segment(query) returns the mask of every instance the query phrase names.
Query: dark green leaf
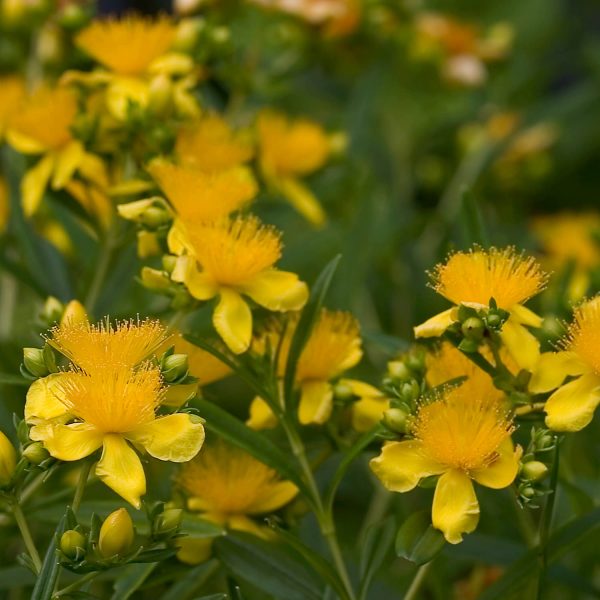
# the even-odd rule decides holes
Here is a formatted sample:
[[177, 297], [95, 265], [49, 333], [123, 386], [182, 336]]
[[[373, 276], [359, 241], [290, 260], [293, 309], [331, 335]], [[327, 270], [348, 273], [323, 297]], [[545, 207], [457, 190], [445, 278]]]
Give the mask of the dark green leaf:
[[114, 592], [111, 600], [126, 600], [131, 597], [134, 592], [143, 584], [157, 566], [157, 563], [149, 564], [133, 564], [125, 568], [122, 574], [114, 583]]
[[359, 595], [359, 600], [365, 599], [367, 593], [372, 579], [383, 563], [393, 543], [395, 535], [395, 525], [393, 517], [389, 517], [381, 523], [375, 524], [369, 528], [363, 544], [361, 546], [360, 575], [361, 581]]
[[[162, 595], [161, 600], [187, 600], [191, 594], [199, 589], [212, 575], [218, 567], [218, 562], [214, 559], [195, 567], [189, 569], [187, 573], [177, 581], [170, 586], [167, 592]], [[216, 597], [227, 597], [223, 594], [217, 594]]]
[[442, 533], [431, 525], [429, 511], [420, 511], [409, 516], [403, 523], [398, 532], [396, 539], [396, 554], [418, 565], [424, 564], [430, 561], [441, 551], [445, 544], [445, 540]]
[[54, 587], [60, 570], [57, 544], [65, 529], [66, 519], [66, 515], [60, 519], [53, 536], [48, 546], [41, 569], [31, 596], [31, 600], [50, 600], [54, 592]]
[[26, 380], [22, 376], [4, 373], [0, 373], [0, 384], [20, 386], [29, 386], [31, 382]]

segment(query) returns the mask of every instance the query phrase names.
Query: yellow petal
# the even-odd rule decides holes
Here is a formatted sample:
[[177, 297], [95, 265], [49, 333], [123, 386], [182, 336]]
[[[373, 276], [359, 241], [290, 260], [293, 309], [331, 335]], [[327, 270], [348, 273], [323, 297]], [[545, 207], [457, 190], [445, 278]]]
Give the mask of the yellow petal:
[[321, 205], [316, 197], [307, 187], [297, 180], [292, 178], [280, 178], [274, 181], [274, 185], [301, 215], [312, 224], [318, 227], [325, 225], [327, 217]]
[[167, 242], [170, 252], [176, 255], [182, 255], [189, 245], [187, 233], [180, 219], [175, 218], [173, 223], [167, 235]]
[[268, 539], [270, 530], [266, 527], [258, 525], [258, 524], [244, 515], [231, 515], [227, 520], [227, 525], [230, 529], [249, 533], [264, 539]]
[[554, 392], [547, 401], [545, 406], [546, 418], [546, 426], [556, 431], [579, 431], [591, 422], [596, 408], [600, 402], [600, 376], [590, 373], [582, 376], [564, 385]]
[[35, 213], [39, 206], [51, 175], [55, 163], [54, 156], [49, 153], [44, 156], [35, 166], [26, 172], [21, 182], [22, 205], [25, 216], [29, 217]]
[[383, 393], [377, 388], [373, 386], [362, 381], [348, 378], [343, 378], [339, 380], [339, 384], [349, 386], [353, 394], [362, 398], [362, 397], [379, 398], [383, 397]]
[[106, 104], [111, 114], [118, 120], [124, 120], [128, 114], [130, 105], [137, 105], [142, 108], [147, 107], [149, 96], [149, 86], [145, 81], [131, 77], [115, 77], [106, 90]]
[[299, 280], [298, 276], [294, 273], [270, 269], [257, 274], [250, 282], [238, 287], [239, 291], [253, 299], [256, 303], [272, 311], [290, 311], [302, 309], [308, 298], [308, 288], [306, 284]]
[[171, 75], [183, 75], [190, 72], [194, 67], [194, 63], [191, 57], [185, 54], [176, 52], [168, 52], [157, 58], [148, 66], [148, 71], [151, 73], [163, 73]]
[[171, 275], [172, 280], [178, 282], [183, 282], [192, 296], [199, 300], [207, 300], [212, 298], [218, 293], [218, 289], [214, 281], [204, 273], [198, 270], [195, 259], [187, 255], [178, 257], [173, 271]]
[[14, 129], [9, 129], [6, 134], [6, 140], [14, 149], [23, 154], [40, 154], [44, 153], [49, 149], [44, 144]]
[[286, 481], [281, 481], [264, 487], [261, 494], [247, 507], [248, 514], [265, 514], [273, 512], [279, 509], [290, 502], [298, 494], [298, 489], [293, 483]]
[[326, 381], [308, 381], [301, 384], [301, 392], [298, 415], [300, 423], [304, 425], [313, 424], [323, 424], [330, 417], [333, 407], [333, 391], [331, 385]]
[[196, 538], [187, 536], [176, 539], [176, 544], [179, 549], [176, 555], [179, 561], [189, 565], [197, 565], [209, 559], [212, 553], [212, 546], [214, 538]]
[[250, 414], [249, 418], [246, 422], [247, 426], [255, 430], [258, 430], [268, 428], [272, 428], [277, 426], [277, 418], [267, 403], [261, 398], [257, 396], [252, 401], [250, 405]]
[[198, 391], [199, 386], [197, 382], [196, 383], [175, 385], [169, 386], [162, 402], [162, 405], [170, 407], [178, 408], [188, 401], [195, 397]]
[[230, 350], [236, 354], [240, 354], [246, 351], [250, 345], [252, 334], [252, 315], [249, 307], [240, 295], [236, 292], [226, 288], [220, 289], [220, 299], [214, 311], [213, 318], [213, 323], [216, 330]]
[[519, 323], [511, 316], [504, 324], [500, 333], [501, 339], [510, 354], [520, 368], [533, 371], [539, 359], [540, 353], [539, 346], [539, 342], [535, 336]]
[[370, 467], [386, 488], [395, 492], [406, 492], [412, 490], [419, 482], [423, 478], [445, 472], [446, 468], [428, 456], [423, 447], [422, 443], [416, 440], [408, 440], [397, 442], [391, 442], [384, 445], [380, 455], [370, 461]]
[[443, 532], [445, 539], [452, 544], [460, 543], [464, 533], [471, 533], [477, 526], [479, 519], [479, 506], [471, 480], [465, 473], [459, 470], [453, 469], [441, 475], [436, 486], [432, 509], [432, 523], [435, 528]]
[[475, 470], [471, 472], [472, 478], [482, 485], [495, 489], [500, 489], [509, 486], [514, 480], [518, 472], [519, 462], [522, 452], [521, 446], [513, 447], [512, 439], [508, 438], [498, 447], [498, 457], [488, 466], [482, 469]]
[[146, 493], [146, 483], [144, 471], [140, 460], [136, 453], [119, 434], [109, 434], [104, 436], [104, 446], [102, 456], [96, 467], [96, 475], [108, 486], [124, 499], [135, 507], [139, 509], [141, 505], [140, 497]]
[[85, 153], [81, 142], [77, 141], [73, 141], [56, 154], [56, 160], [51, 185], [52, 189], [56, 190], [64, 188], [67, 183], [71, 180], [75, 172], [83, 160]]
[[41, 419], [45, 420], [57, 417], [67, 414], [67, 408], [59, 399], [61, 390], [60, 381], [66, 376], [62, 373], [55, 373], [39, 379], [32, 383], [27, 393], [24, 411], [25, 419], [29, 424]]
[[103, 434], [89, 424], [83, 423], [74, 423], [69, 425], [55, 424], [51, 424], [46, 427], [42, 424], [34, 427], [35, 431], [31, 438], [42, 442], [50, 454], [57, 459], [65, 461], [75, 461], [88, 456], [102, 446]]
[[529, 391], [536, 394], [547, 392], [560, 386], [567, 376], [580, 375], [584, 373], [588, 370], [585, 365], [574, 352], [566, 351], [559, 352], [550, 352], [541, 354], [533, 372], [532, 377], [528, 386]]
[[365, 432], [373, 428], [383, 417], [385, 412], [389, 407], [389, 402], [386, 398], [380, 397], [363, 397], [352, 405], [352, 425], [355, 430], [359, 432]]
[[510, 313], [514, 320], [522, 325], [526, 325], [531, 327], [540, 328], [542, 325], [543, 319], [535, 313], [529, 309], [522, 305], [517, 304], [510, 308]]
[[423, 323], [415, 327], [414, 328], [414, 336], [417, 338], [440, 337], [446, 330], [456, 319], [455, 316], [456, 310], [454, 307], [432, 317]]
[[202, 423], [198, 419], [195, 423], [192, 417], [186, 413], [177, 413], [157, 418], [152, 422], [141, 426], [125, 436], [135, 444], [142, 447], [152, 456], [163, 461], [178, 462], [186, 462], [192, 459], [199, 451], [203, 443], [205, 435]]

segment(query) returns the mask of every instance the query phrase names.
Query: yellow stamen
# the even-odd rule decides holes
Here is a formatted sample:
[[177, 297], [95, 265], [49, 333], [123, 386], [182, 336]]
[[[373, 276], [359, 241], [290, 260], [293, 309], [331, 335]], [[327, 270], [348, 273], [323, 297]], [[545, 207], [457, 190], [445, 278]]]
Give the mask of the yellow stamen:
[[107, 319], [95, 325], [84, 322], [70, 322], [52, 329], [48, 342], [77, 366], [87, 372], [103, 366], [121, 366], [131, 368], [150, 356], [165, 342], [166, 334], [164, 327], [157, 321], [148, 319], [143, 321], [123, 321], [112, 325]]
[[568, 337], [565, 345], [566, 349], [574, 352], [586, 363], [590, 366], [597, 375], [600, 375], [600, 295], [582, 304], [575, 309], [574, 316], [574, 321], [570, 327], [568, 333]]
[[280, 235], [274, 228], [264, 225], [254, 216], [201, 224], [192, 227], [190, 223], [184, 221], [189, 237], [192, 252], [204, 271], [216, 282], [223, 285], [232, 285], [244, 283], [257, 274], [274, 265], [281, 255], [281, 246]]
[[173, 22], [167, 17], [151, 20], [136, 16], [131, 16], [118, 20], [96, 21], [79, 33], [76, 38], [77, 45], [110, 70], [122, 75], [138, 75], [143, 74], [152, 62], [166, 52], [172, 44], [176, 33], [176, 28]]
[[544, 288], [547, 276], [533, 257], [528, 257], [517, 253], [512, 246], [503, 249], [491, 248], [487, 250], [476, 247], [469, 251], [452, 254], [445, 263], [436, 266], [432, 275], [432, 285], [437, 292], [456, 304], [463, 302], [471, 302], [487, 305], [491, 298], [495, 299], [499, 307], [509, 309], [516, 304], [521, 304]]
[[158, 368], [146, 365], [134, 372], [127, 366], [97, 368], [89, 375], [81, 371], [69, 371], [60, 380], [58, 397], [66, 406], [69, 413], [104, 433], [125, 433], [133, 431], [139, 426], [154, 421], [155, 412], [162, 399], [162, 389], [160, 372]]
[[461, 388], [447, 390], [444, 395], [427, 404], [420, 405], [412, 429], [415, 438], [422, 442], [424, 451], [433, 459], [450, 468], [460, 469], [468, 473], [473, 470], [486, 467], [496, 459], [498, 447], [511, 433], [513, 429], [512, 423], [498, 404], [465, 395]]

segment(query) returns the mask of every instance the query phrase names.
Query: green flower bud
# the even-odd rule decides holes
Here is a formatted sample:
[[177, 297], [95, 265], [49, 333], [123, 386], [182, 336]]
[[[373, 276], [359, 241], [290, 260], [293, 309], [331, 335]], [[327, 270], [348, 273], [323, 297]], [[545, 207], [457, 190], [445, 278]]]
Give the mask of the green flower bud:
[[492, 313], [488, 315], [486, 319], [487, 323], [490, 328], [495, 328], [499, 327], [502, 323], [502, 318], [496, 313]]
[[534, 460], [523, 464], [521, 472], [521, 476], [526, 480], [535, 482], [540, 481], [547, 475], [548, 471], [548, 467], [543, 463], [539, 461]]
[[169, 212], [164, 208], [157, 206], [152, 206], [143, 211], [140, 220], [142, 224], [152, 229], [155, 229], [170, 222], [172, 218]]
[[400, 386], [400, 395], [403, 400], [407, 402], [414, 400], [419, 397], [420, 393], [420, 387], [417, 381], [413, 379], [411, 381], [404, 383]]
[[116, 555], [123, 555], [127, 553], [133, 543], [134, 537], [133, 523], [129, 514], [125, 508], [120, 508], [109, 515], [104, 522], [100, 530], [98, 548], [100, 553], [105, 559]]
[[527, 486], [521, 490], [520, 493], [524, 498], [530, 499], [534, 497], [535, 495], [535, 490], [532, 486]]
[[348, 401], [354, 396], [351, 386], [346, 383], [342, 382], [338, 382], [333, 389], [334, 395], [337, 400], [344, 401]]
[[86, 538], [79, 532], [75, 530], [67, 530], [62, 534], [60, 541], [60, 549], [64, 555], [73, 560], [80, 560], [85, 556]]
[[24, 457], [32, 464], [37, 465], [41, 464], [44, 460], [48, 459], [50, 455], [41, 442], [35, 442], [30, 444], [23, 450], [22, 455]]
[[420, 372], [424, 370], [425, 366], [425, 352], [418, 350], [409, 353], [405, 360], [406, 366], [412, 371], [416, 372]]
[[143, 267], [141, 273], [141, 279], [143, 286], [152, 291], [159, 292], [163, 292], [171, 288], [171, 282], [167, 274], [162, 271], [148, 267]]
[[539, 438], [536, 445], [539, 450], [550, 448], [554, 443], [554, 437], [550, 434], [546, 433]]
[[400, 433], [407, 433], [407, 423], [409, 415], [406, 411], [400, 408], [390, 408], [384, 412], [384, 416], [383, 420], [386, 427], [393, 431]]
[[0, 431], [0, 487], [3, 487], [9, 484], [16, 468], [16, 450], [6, 435]]
[[149, 87], [149, 108], [153, 113], [158, 115], [166, 113], [171, 103], [173, 94], [173, 85], [169, 77], [165, 74], [160, 74], [155, 77], [152, 80]]
[[182, 19], [178, 25], [175, 40], [173, 46], [174, 49], [184, 52], [188, 52], [192, 50], [198, 41], [200, 32], [205, 26], [204, 20], [200, 18], [188, 18], [186, 19]]
[[172, 354], [172, 355], [165, 357], [162, 362], [162, 372], [164, 380], [169, 383], [176, 381], [187, 375], [189, 368], [187, 354]]
[[168, 273], [172, 273], [177, 263], [177, 257], [173, 255], [167, 254], [162, 256], [162, 265], [164, 270]]
[[45, 302], [40, 316], [44, 323], [51, 325], [55, 323], [60, 320], [64, 310], [63, 304], [56, 298], [50, 295]]
[[470, 317], [462, 323], [461, 330], [464, 336], [468, 339], [475, 341], [480, 341], [483, 337], [485, 330], [485, 326], [482, 320], [477, 317]]
[[180, 527], [184, 510], [176, 508], [170, 508], [172, 509], [167, 509], [156, 518], [154, 525], [154, 529], [157, 534], [162, 534], [173, 533]]
[[406, 380], [411, 378], [411, 374], [410, 371], [405, 364], [401, 361], [390, 361], [387, 365], [388, 374], [391, 378], [399, 380]]
[[45, 354], [44, 349], [34, 348], [24, 348], [23, 351], [24, 360], [23, 358], [24, 365], [28, 372], [35, 377], [44, 377], [49, 374], [49, 370], [46, 365]]

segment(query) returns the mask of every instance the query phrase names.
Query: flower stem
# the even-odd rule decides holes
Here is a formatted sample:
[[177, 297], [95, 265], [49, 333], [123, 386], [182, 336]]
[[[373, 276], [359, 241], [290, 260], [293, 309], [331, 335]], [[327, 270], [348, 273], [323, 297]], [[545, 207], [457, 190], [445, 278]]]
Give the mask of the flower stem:
[[74, 514], [76, 514], [79, 508], [83, 495], [84, 491], [93, 463], [92, 461], [88, 460], [82, 465], [71, 508]]
[[432, 560], [420, 566], [416, 572], [411, 584], [404, 597], [404, 600], [415, 600], [423, 582], [432, 563]]
[[90, 286], [84, 302], [85, 307], [89, 314], [93, 314], [99, 296], [110, 266], [116, 246], [115, 241], [115, 225], [112, 225], [107, 231], [100, 248], [98, 260]]
[[42, 564], [40, 557], [34, 542], [22, 509], [18, 502], [14, 502], [12, 506], [13, 510], [13, 515], [21, 533], [21, 535], [34, 566], [37, 573], [40, 573]]
[[88, 582], [92, 580], [99, 575], [99, 572], [92, 572], [87, 574], [80, 579], [60, 590], [54, 594], [53, 599], [69, 594], [70, 592], [78, 590], [81, 586]]

